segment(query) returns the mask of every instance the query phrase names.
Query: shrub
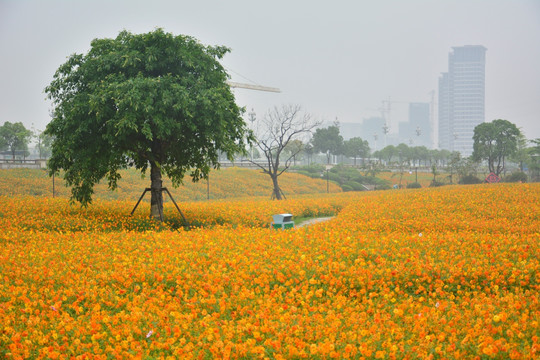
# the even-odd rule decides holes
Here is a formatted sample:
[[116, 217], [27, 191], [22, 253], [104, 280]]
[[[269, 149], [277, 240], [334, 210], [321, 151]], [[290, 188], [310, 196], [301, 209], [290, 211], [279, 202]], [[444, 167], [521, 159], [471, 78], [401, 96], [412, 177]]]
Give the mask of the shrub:
[[303, 167], [303, 170], [307, 171], [312, 174], [317, 175], [318, 175], [325, 170], [325, 167], [323, 165], [317, 164], [313, 164], [308, 166]]
[[295, 170], [294, 172], [298, 173], [299, 174], [307, 176], [313, 178], [313, 173], [308, 172], [310, 171], [302, 170]]
[[415, 182], [407, 184], [407, 188], [411, 189], [422, 188], [421, 184], [417, 182]]
[[433, 181], [430, 183], [430, 187], [439, 187], [444, 185], [444, 183], [437, 181]]
[[459, 184], [478, 184], [483, 183], [483, 181], [477, 177], [473, 175], [470, 174], [468, 175], [463, 176], [459, 182]]
[[360, 183], [355, 181], [348, 181], [350, 182], [346, 182], [346, 185], [350, 186], [354, 191], [365, 191], [365, 187]]
[[503, 179], [505, 183], [506, 182], [512, 183], [521, 182], [527, 182], [528, 179], [526, 174], [522, 172], [515, 172], [508, 176], [507, 176]]
[[348, 184], [345, 184], [341, 185], [341, 187], [342, 188], [344, 192], [348, 192], [353, 191], [355, 190], [350, 186]]
[[327, 176], [330, 181], [333, 181], [339, 184], [341, 184], [342, 180], [341, 176], [338, 174], [332, 172], [330, 171], [327, 175], [326, 171], [323, 174], [322, 178], [325, 180], [327, 179]]

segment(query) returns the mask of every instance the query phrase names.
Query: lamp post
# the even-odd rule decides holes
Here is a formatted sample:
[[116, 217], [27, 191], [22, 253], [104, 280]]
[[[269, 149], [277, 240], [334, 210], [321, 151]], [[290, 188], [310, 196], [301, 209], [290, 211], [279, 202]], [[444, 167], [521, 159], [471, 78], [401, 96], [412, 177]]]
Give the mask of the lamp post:
[[399, 154], [399, 168], [400, 174], [399, 185], [399, 189], [403, 188], [402, 187], [403, 168], [402, 165], [402, 152], [400, 149]]
[[326, 165], [326, 172], [327, 188], [327, 193], [329, 193], [329, 171], [331, 168], [331, 166], [330, 165]]
[[328, 169], [326, 169], [326, 192], [328, 195], [329, 190], [328, 192]]
[[389, 129], [390, 129], [387, 123], [385, 122], [384, 126], [382, 127], [384, 135], [385, 135], [384, 144], [386, 148], [387, 145], [387, 134], [389, 133]]
[[[252, 126], [253, 129], [253, 125], [256, 119], [256, 113], [255, 113], [253, 108], [252, 107], [251, 112], [248, 113], [248, 118], [250, 122], [251, 120]], [[251, 160], [253, 163], [253, 146], [249, 146], [251, 147]]]

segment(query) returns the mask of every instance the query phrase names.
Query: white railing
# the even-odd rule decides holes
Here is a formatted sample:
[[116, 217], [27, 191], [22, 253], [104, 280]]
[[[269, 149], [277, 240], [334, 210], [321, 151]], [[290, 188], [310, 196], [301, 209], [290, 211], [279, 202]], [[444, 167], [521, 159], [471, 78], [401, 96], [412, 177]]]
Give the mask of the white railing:
[[26, 168], [45, 169], [47, 160], [43, 159], [34, 159], [30, 160], [24, 159], [0, 159], [0, 169]]

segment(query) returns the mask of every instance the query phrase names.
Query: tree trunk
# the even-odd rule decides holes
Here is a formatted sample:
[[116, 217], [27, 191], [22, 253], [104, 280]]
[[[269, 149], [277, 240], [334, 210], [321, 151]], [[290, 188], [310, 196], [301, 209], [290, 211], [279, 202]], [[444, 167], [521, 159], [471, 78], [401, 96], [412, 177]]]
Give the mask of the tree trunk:
[[162, 182], [162, 176], [160, 167], [153, 161], [151, 164], [151, 217], [157, 220], [163, 221], [163, 205]]
[[271, 176], [273, 184], [273, 198], [274, 196], [276, 200], [282, 200], [281, 191], [278, 184], [278, 179], [277, 175], [272, 176], [271, 174]]

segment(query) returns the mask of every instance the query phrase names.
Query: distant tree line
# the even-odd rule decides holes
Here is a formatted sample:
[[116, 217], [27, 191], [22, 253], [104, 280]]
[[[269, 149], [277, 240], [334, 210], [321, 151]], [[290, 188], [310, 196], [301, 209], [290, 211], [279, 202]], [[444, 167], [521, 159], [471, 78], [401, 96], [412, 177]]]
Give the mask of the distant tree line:
[[[438, 184], [439, 167], [444, 167], [449, 174], [446, 179], [451, 183], [457, 183], [482, 182], [477, 176], [482, 165], [498, 176], [506, 173], [508, 161], [518, 165], [520, 173], [527, 169], [533, 178], [538, 178], [540, 154], [540, 139], [527, 141], [516, 126], [508, 121], [499, 119], [489, 123], [482, 123], [475, 129], [474, 144], [474, 151], [471, 157], [463, 157], [459, 152], [442, 149], [429, 149], [424, 146], [409, 146], [403, 143], [396, 146], [389, 145], [379, 150], [372, 152], [367, 141], [359, 137], [343, 140], [338, 121], [325, 128], [316, 128], [313, 132], [309, 131], [311, 138], [303, 141], [296, 139], [290, 141], [280, 153], [293, 160], [293, 164], [302, 159], [307, 160], [308, 165], [312, 163], [314, 155], [321, 155], [325, 158], [327, 165], [331, 163], [332, 157], [346, 157], [355, 165], [359, 165], [373, 167], [375, 162], [379, 166], [389, 166], [398, 167], [403, 172], [405, 167], [430, 167], [433, 175], [433, 183]], [[288, 161], [284, 168], [291, 166]], [[527, 175], [523, 174], [517, 177], [522, 178]], [[267, 153], [267, 158], [274, 153]]]
[[20, 122], [13, 123], [9, 122], [5, 122], [0, 128], [0, 150], [5, 156], [6, 152], [14, 160], [17, 158], [25, 158], [30, 155], [29, 148], [28, 146], [33, 139], [35, 142], [35, 149], [38, 153], [39, 158], [46, 158], [50, 156], [51, 150], [52, 137], [39, 130], [29, 130]]

